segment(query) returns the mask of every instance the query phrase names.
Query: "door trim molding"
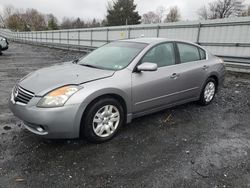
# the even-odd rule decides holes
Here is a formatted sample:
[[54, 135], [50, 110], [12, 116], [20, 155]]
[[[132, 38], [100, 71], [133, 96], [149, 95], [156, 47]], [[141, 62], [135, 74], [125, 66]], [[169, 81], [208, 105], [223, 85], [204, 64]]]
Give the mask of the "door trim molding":
[[176, 95], [178, 94], [187, 92], [193, 90], [200, 88], [198, 87], [192, 87], [194, 88], [187, 89], [182, 91], [176, 92], [166, 95], [160, 96], [155, 98], [149, 99], [135, 103], [135, 105], [139, 105], [144, 103], [153, 101], [157, 100], [171, 96]]

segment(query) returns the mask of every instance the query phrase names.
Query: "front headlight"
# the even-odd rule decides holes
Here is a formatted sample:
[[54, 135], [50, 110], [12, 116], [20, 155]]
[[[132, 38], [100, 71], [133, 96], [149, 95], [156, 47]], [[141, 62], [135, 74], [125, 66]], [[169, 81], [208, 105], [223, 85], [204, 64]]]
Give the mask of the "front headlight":
[[37, 107], [44, 107], [48, 108], [55, 107], [59, 107], [63, 106], [70, 97], [80, 89], [80, 87], [79, 86], [71, 85], [70, 86], [66, 86], [56, 89], [52, 91], [46, 95], [38, 102]]

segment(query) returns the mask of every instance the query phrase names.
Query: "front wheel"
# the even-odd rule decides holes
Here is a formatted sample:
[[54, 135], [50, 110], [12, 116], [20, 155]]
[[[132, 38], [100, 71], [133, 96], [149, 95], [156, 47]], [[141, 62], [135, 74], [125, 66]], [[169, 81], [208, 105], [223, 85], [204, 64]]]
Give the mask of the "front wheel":
[[205, 86], [204, 87], [200, 96], [200, 101], [199, 99], [200, 104], [205, 106], [206, 105], [210, 104], [214, 98], [216, 91], [217, 85], [216, 81], [212, 78], [209, 78], [206, 82]]
[[91, 104], [90, 108], [88, 108], [84, 118], [81, 131], [82, 131], [82, 133], [88, 141], [96, 143], [101, 143], [109, 140], [113, 138], [117, 133], [120, 128], [124, 122], [124, 110], [121, 104], [116, 99], [110, 98], [102, 98], [92, 104]]

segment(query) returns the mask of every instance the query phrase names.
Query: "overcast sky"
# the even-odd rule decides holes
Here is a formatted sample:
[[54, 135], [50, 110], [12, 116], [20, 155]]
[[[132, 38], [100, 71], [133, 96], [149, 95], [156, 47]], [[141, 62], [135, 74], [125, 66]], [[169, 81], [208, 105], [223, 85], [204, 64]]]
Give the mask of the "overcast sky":
[[[99, 19], [103, 19], [106, 14], [106, 7], [108, 0], [0, 0], [0, 12], [4, 6], [8, 5], [12, 5], [17, 8], [21, 8], [23, 9], [30, 8], [34, 8], [38, 10], [43, 13], [52, 13], [61, 20], [64, 17], [70, 17], [74, 18], [78, 17], [82, 18], [86, 20], [95, 18]], [[141, 15], [149, 11], [155, 11], [157, 7], [162, 6], [168, 8], [172, 6], [178, 6], [181, 12], [182, 20], [197, 20], [197, 9], [202, 6], [214, 0], [134, 0], [137, 5], [137, 9]], [[245, 4], [250, 4], [250, 0], [245, 0]]]

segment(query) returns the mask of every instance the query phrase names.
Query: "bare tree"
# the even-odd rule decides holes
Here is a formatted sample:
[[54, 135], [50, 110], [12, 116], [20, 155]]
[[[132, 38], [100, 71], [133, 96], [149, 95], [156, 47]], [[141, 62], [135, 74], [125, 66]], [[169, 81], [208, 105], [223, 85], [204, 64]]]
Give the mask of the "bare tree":
[[17, 13], [16, 13], [7, 18], [5, 22], [6, 22], [6, 24], [7, 28], [17, 31], [26, 31], [30, 29], [27, 26], [27, 25], [21, 16]]
[[247, 16], [250, 16], [250, 4], [247, 9]]
[[20, 9], [16, 9], [12, 6], [6, 6], [3, 11], [3, 13], [0, 12], [0, 27], [6, 27], [13, 30], [18, 31], [28, 31], [49, 30], [55, 30], [60, 28], [65, 29], [83, 28], [90, 27], [99, 27], [103, 24], [105, 24], [105, 22], [101, 23], [101, 20], [96, 19], [94, 18], [85, 22], [79, 18], [73, 19], [75, 18], [64, 18], [60, 26], [58, 20], [53, 14], [48, 14], [46, 15], [39, 12], [35, 9], [28, 9], [24, 10]]
[[4, 28], [6, 27], [5, 24], [5, 23], [2, 13], [0, 15], [0, 29], [1, 27]]
[[209, 19], [208, 10], [206, 6], [201, 7], [200, 9], [198, 9], [197, 13], [199, 17], [199, 19], [204, 20], [205, 20]]
[[26, 22], [30, 27], [31, 30], [35, 30], [36, 31], [41, 30], [45, 30], [46, 28], [45, 16], [37, 11], [38, 10], [32, 9], [27, 9], [25, 14], [23, 14], [23, 19], [27, 21]]
[[161, 22], [159, 15], [158, 15], [154, 12], [152, 11], [147, 12], [149, 13], [143, 14], [142, 19], [142, 23], [146, 24], [159, 23]]
[[94, 18], [93, 20], [89, 20], [85, 21], [87, 20], [84, 21], [79, 18], [75, 19], [71, 18], [68, 18], [64, 17], [62, 22], [61, 25], [61, 29], [68, 29], [79, 28], [96, 27], [100, 27], [102, 25], [101, 21], [98, 20]]
[[4, 14], [3, 18], [5, 26], [12, 30], [21, 31], [40, 30], [45, 30], [47, 26], [45, 20], [45, 16], [36, 10], [34, 9], [25, 9], [27, 10], [16, 9], [12, 6], [8, 6], [4, 7]]
[[163, 6], [159, 6], [156, 10], [156, 14], [158, 15], [160, 22], [160, 24], [163, 20], [164, 15], [166, 12], [166, 8]]
[[73, 28], [73, 19], [72, 19], [65, 17], [64, 17], [61, 24], [61, 29], [69, 29]]
[[14, 14], [15, 10], [16, 11], [14, 7], [11, 5], [7, 5], [9, 6], [5, 6], [3, 11], [4, 15], [4, 18], [7, 18]]
[[170, 10], [168, 14], [167, 15], [166, 20], [165, 18], [164, 22], [176, 22], [180, 21], [181, 16], [179, 10], [177, 6], [170, 8]]
[[6, 19], [7, 18], [12, 15], [12, 14], [14, 11], [14, 7], [10, 5], [7, 6], [6, 5], [0, 15], [0, 22], [2, 26], [2, 27], [6, 27], [7, 26]]
[[250, 5], [249, 5], [246, 10], [242, 13], [242, 16], [250, 16]]
[[236, 16], [242, 16], [242, 14], [244, 11], [244, 7], [243, 0], [217, 0], [208, 4], [208, 8], [204, 7], [203, 6], [200, 10], [199, 8], [198, 14], [201, 19], [214, 19], [231, 17]]
[[4, 17], [3, 15], [4, 22], [7, 28], [9, 28], [16, 31], [20, 31], [27, 30], [26, 23], [26, 22], [23, 18], [23, 16], [21, 12], [13, 7], [14, 6], [5, 6], [3, 11], [4, 13]]

